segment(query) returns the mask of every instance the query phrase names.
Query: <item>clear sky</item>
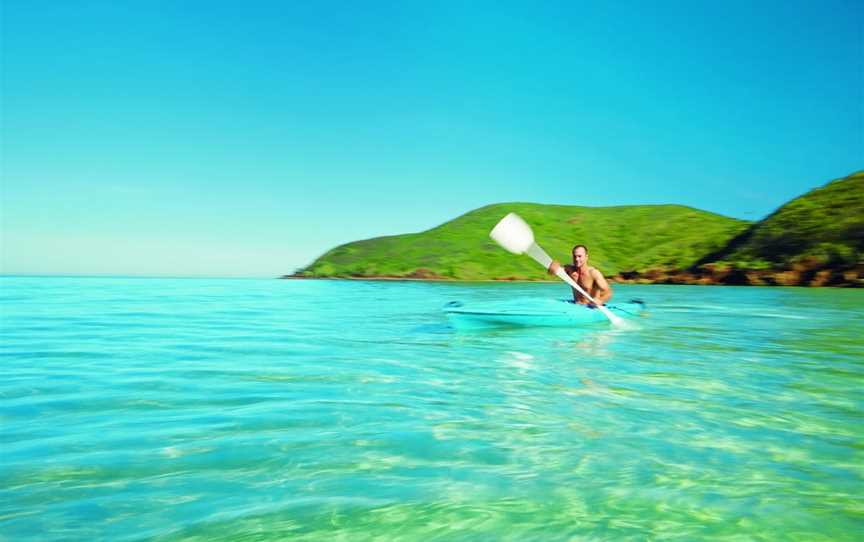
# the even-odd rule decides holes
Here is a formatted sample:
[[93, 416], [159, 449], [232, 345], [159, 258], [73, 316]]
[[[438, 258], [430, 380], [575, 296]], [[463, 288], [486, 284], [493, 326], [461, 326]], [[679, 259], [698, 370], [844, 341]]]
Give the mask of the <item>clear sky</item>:
[[479, 206], [506, 201], [591, 205], [678, 203], [744, 219], [760, 219], [794, 196], [864, 167], [864, 3], [857, 1], [614, 2], [260, 1], [64, 1], [4, 0], [2, 16], [2, 273], [23, 273], [248, 276], [278, 276], [305, 265], [333, 246], [356, 239], [425, 230]]

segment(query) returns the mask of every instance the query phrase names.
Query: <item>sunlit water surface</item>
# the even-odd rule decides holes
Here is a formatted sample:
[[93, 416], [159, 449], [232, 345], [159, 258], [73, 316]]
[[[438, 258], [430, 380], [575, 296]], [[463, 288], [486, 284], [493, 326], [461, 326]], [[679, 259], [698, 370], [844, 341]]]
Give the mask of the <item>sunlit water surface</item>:
[[864, 434], [862, 388], [864, 370], [864, 290], [651, 286], [617, 286], [617, 299], [642, 298], [650, 308], [634, 329], [619, 332], [602, 325], [587, 329], [530, 329], [466, 333], [449, 329], [441, 308], [450, 301], [567, 296], [566, 286], [554, 284], [472, 284], [314, 281], [8, 277], [0, 279], [2, 326], [0, 537], [6, 540], [595, 540], [860, 540], [864, 522]]

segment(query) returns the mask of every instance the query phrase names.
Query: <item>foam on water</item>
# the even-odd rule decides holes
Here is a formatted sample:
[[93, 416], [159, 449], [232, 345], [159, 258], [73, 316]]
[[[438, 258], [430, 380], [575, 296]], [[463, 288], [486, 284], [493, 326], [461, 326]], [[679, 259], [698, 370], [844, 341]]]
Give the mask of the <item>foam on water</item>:
[[856, 540], [864, 513], [860, 497], [864, 477], [861, 380], [864, 375], [864, 291], [776, 288], [617, 286], [617, 297], [646, 299], [649, 309], [636, 328], [531, 329], [457, 333], [449, 328], [441, 308], [450, 301], [474, 302], [528, 296], [561, 297], [567, 286], [546, 284], [474, 284], [306, 281], [26, 278], [0, 278], [2, 328], [0, 537], [16, 540], [241, 540], [564, 540], [581, 539]]

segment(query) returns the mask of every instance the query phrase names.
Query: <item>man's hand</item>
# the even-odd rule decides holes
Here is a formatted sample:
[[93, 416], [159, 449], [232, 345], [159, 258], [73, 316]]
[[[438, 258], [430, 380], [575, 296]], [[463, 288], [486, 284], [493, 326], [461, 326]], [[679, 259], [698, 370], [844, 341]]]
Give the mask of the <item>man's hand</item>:
[[548, 269], [548, 273], [553, 275], [557, 273], [557, 272], [561, 267], [560, 263], [556, 260], [553, 260]]

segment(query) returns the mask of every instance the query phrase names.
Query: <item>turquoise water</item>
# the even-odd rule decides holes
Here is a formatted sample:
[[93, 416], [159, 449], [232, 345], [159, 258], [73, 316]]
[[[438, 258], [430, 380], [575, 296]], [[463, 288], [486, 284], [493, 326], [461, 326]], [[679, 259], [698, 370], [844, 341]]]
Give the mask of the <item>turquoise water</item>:
[[548, 329], [463, 333], [449, 329], [441, 309], [446, 302], [567, 295], [566, 286], [551, 284], [469, 284], [313, 281], [7, 277], [0, 279], [2, 326], [0, 537], [6, 540], [695, 540], [860, 540], [864, 521], [864, 397], [864, 290], [673, 286], [618, 286], [617, 299], [640, 297], [650, 305], [635, 329], [618, 332], [601, 325], [590, 330]]

